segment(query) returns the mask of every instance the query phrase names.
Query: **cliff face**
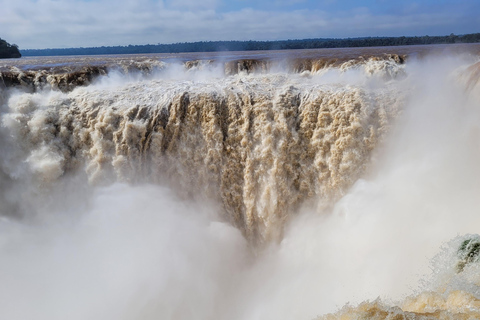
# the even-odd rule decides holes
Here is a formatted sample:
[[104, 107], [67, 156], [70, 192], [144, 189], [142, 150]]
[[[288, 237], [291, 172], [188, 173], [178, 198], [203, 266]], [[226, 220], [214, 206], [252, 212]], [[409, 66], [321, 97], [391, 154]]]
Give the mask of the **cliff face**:
[[8, 43], [4, 40], [0, 38], [0, 59], [3, 58], [20, 58], [21, 56], [17, 46], [16, 45], [12, 45]]

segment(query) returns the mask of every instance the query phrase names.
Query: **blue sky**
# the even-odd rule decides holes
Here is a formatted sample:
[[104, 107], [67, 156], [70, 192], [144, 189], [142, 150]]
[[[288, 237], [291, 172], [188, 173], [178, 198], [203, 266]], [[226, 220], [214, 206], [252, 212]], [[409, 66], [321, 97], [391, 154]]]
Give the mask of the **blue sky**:
[[0, 0], [0, 38], [19, 45], [21, 49], [77, 47], [167, 43], [216, 40], [262, 40], [359, 37], [366, 36], [409, 36], [459, 34], [480, 32], [480, 0], [438, 0], [412, 1], [370, 0], [366, 1], [338, 0], [146, 0]]

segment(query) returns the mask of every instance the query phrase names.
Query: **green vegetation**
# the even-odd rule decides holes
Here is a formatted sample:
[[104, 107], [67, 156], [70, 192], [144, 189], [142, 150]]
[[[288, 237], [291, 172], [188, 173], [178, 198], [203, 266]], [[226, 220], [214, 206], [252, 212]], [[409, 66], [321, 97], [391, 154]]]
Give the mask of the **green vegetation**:
[[129, 54], [162, 53], [197, 52], [233, 51], [270, 50], [299, 49], [331, 48], [354, 47], [392, 46], [409, 45], [434, 44], [465, 43], [476, 43], [480, 42], [480, 32], [475, 34], [439, 36], [405, 37], [374, 37], [358, 38], [336, 39], [315, 39], [293, 40], [271, 41], [216, 41], [185, 43], [146, 45], [138, 45], [102, 47], [79, 48], [57, 49], [38, 49], [22, 50], [23, 56], [44, 56], [67, 55], [89, 55], [112, 54]]
[[17, 45], [13, 44], [14, 45], [11, 45], [4, 40], [0, 38], [0, 59], [5, 58], [20, 58], [21, 56]]
[[478, 262], [480, 259], [480, 237], [475, 236], [468, 239], [464, 240], [460, 246], [457, 253], [459, 258], [459, 262], [457, 264], [457, 272], [462, 272], [466, 265], [474, 262]]

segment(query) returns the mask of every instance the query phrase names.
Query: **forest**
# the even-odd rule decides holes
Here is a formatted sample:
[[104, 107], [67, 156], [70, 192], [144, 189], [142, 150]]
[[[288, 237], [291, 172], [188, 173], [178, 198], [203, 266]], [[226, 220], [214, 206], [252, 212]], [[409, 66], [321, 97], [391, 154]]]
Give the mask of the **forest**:
[[273, 50], [296, 49], [336, 48], [349, 47], [365, 47], [388, 46], [434, 44], [467, 43], [475, 43], [480, 42], [480, 33], [473, 34], [440, 36], [390, 37], [375, 37], [332, 39], [326, 38], [295, 40], [265, 41], [209, 41], [176, 43], [172, 44], [155, 44], [139, 45], [117, 46], [110, 46], [79, 48], [51, 49], [36, 49], [20, 50], [24, 56], [44, 56], [67, 55], [90, 55], [113, 54], [135, 54], [158, 53], [201, 52], [230, 51]]
[[5, 58], [20, 58], [21, 56], [17, 45], [14, 44], [12, 45], [0, 38], [0, 59]]

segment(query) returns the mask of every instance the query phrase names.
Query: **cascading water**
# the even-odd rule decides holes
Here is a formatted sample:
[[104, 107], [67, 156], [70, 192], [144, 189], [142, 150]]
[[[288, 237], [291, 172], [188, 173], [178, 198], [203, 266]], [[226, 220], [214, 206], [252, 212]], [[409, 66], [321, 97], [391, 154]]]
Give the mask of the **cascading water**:
[[[103, 65], [30, 70], [4, 67], [0, 77], [1, 90], [0, 261], [1, 299], [0, 315], [13, 319], [213, 319], [311, 319], [330, 312], [324, 319], [392, 318], [468, 318], [479, 316], [478, 265], [471, 258], [458, 273], [460, 235], [477, 233], [480, 178], [478, 55], [443, 54], [415, 59], [393, 54], [347, 60], [239, 60], [222, 62], [218, 59], [167, 63], [150, 60]], [[428, 276], [429, 260], [438, 254], [433, 262], [434, 275]]]

